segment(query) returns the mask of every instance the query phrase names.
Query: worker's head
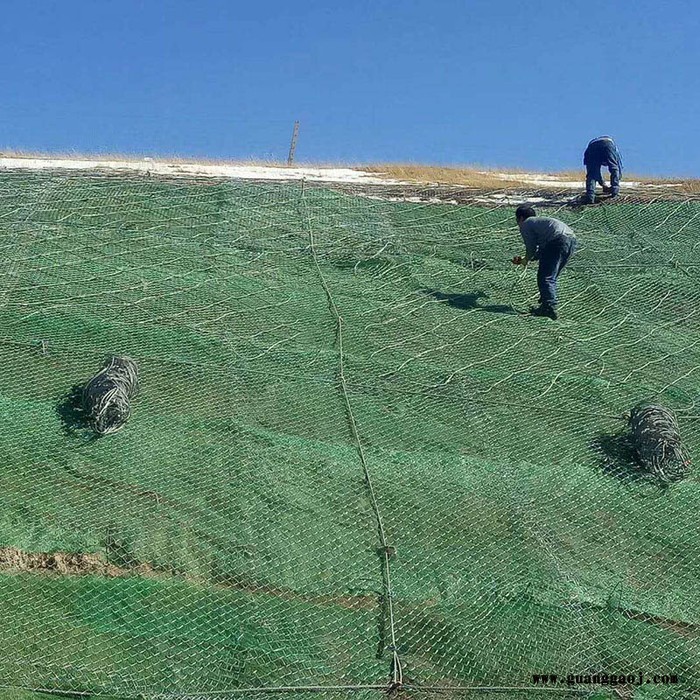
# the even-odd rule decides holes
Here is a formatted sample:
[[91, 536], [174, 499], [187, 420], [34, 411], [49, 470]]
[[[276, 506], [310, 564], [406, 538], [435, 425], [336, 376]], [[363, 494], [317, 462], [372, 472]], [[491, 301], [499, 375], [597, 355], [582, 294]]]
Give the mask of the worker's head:
[[520, 224], [529, 218], [537, 216], [535, 210], [532, 206], [526, 204], [522, 204], [517, 207], [515, 214], [517, 223]]

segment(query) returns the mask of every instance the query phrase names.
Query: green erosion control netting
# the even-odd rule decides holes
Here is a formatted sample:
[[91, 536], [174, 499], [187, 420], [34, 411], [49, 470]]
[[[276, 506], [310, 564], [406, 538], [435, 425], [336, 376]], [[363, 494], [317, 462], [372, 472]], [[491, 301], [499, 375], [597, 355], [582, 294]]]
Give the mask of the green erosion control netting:
[[[537, 296], [534, 265], [523, 273], [509, 262], [522, 249], [511, 203], [498, 205], [478, 196], [459, 204], [382, 200], [366, 193], [282, 183], [160, 181], [142, 178], [8, 173], [0, 176], [0, 487], [0, 684], [22, 699], [41, 689], [118, 697], [185, 695], [261, 697], [284, 689], [301, 697], [378, 698], [395, 683], [417, 698], [439, 689], [513, 687], [498, 698], [534, 697], [532, 674], [611, 673], [677, 674], [678, 686], [644, 685], [635, 697], [687, 697], [700, 691], [700, 485], [696, 473], [667, 487], [635, 469], [623, 414], [642, 399], [673, 408], [690, 458], [700, 455], [700, 200], [650, 196], [586, 208], [552, 206], [543, 211], [569, 222], [582, 243], [560, 282], [560, 322], [519, 315]], [[136, 359], [141, 387], [125, 429], [94, 440], [70, 402], [71, 389], [94, 376], [111, 353]]]

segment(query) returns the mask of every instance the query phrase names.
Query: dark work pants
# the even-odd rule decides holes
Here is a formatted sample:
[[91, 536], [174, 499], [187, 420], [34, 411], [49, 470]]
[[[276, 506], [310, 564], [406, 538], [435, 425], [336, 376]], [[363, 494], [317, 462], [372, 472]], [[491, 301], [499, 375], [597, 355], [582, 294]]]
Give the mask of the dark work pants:
[[[604, 184], [601, 172], [601, 165], [594, 166], [588, 165], [586, 176], [586, 195], [589, 200], [594, 199], [596, 183], [602, 185]], [[611, 186], [611, 194], [616, 195], [619, 193], [620, 171], [618, 167], [612, 165], [608, 165], [608, 169], [610, 173]]]
[[556, 239], [550, 242], [541, 249], [539, 255], [539, 264], [537, 278], [540, 295], [539, 303], [543, 306], [556, 307], [557, 303], [557, 280], [562, 270], [565, 266], [574, 250], [575, 240], [569, 237]]

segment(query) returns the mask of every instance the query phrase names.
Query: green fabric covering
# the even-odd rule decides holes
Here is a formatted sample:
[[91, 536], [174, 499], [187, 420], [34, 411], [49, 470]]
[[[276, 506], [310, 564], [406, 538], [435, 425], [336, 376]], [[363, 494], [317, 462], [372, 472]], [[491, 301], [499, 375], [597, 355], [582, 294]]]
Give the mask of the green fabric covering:
[[[392, 677], [391, 620], [378, 514], [394, 554], [389, 560], [394, 634], [407, 686], [528, 686], [532, 673], [638, 672], [679, 674], [683, 692], [700, 692], [700, 488], [695, 474], [665, 490], [643, 476], [621, 446], [625, 411], [650, 396], [675, 410], [688, 452], [697, 457], [700, 395], [700, 200], [635, 203], [624, 199], [606, 207], [542, 209], [572, 226], [582, 244], [560, 280], [560, 322], [517, 314], [536, 299], [535, 266], [521, 274], [509, 261], [522, 247], [511, 207], [395, 202], [293, 183], [175, 182], [119, 177], [2, 174], [0, 183], [0, 547], [31, 553], [75, 552], [100, 556], [112, 567], [107, 575], [0, 565], [0, 685], [129, 697], [161, 693], [199, 694], [249, 688], [387, 685]], [[95, 440], [75, 422], [66, 398], [72, 387], [90, 378], [112, 352], [139, 362], [141, 387], [128, 425], [117, 435]], [[357, 690], [324, 697], [384, 698], [377, 690]], [[673, 697], [677, 689], [644, 688], [639, 697]], [[34, 700], [30, 692], [8, 690], [0, 698]], [[478, 697], [527, 697], [525, 690]]]

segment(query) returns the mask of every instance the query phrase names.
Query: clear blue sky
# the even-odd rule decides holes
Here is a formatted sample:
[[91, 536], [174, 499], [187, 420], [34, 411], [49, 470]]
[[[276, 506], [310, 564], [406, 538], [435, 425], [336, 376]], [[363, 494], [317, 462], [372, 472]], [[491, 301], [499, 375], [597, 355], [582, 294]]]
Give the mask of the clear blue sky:
[[231, 158], [286, 158], [294, 118], [302, 121], [297, 160], [347, 163], [399, 161], [452, 164], [474, 163], [547, 169], [578, 168], [587, 140], [605, 132], [616, 137], [628, 169], [642, 173], [700, 176], [700, 2], [696, 0], [609, 0], [597, 3], [568, 0], [224, 0], [4, 0], [0, 28], [0, 147], [45, 151], [115, 152]]

